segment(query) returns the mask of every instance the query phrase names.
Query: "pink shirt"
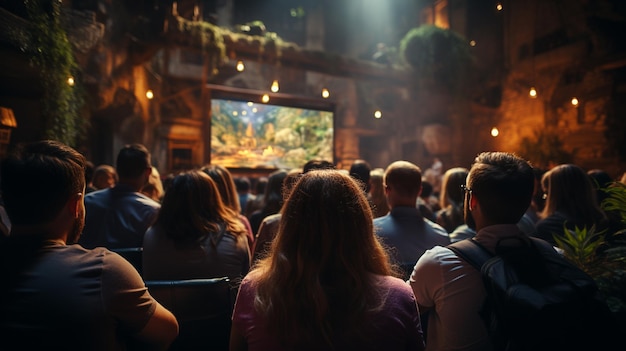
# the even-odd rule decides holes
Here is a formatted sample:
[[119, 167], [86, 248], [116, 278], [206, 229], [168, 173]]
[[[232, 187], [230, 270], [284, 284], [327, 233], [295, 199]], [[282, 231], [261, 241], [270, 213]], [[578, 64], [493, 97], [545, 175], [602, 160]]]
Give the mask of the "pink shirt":
[[[336, 341], [337, 350], [384, 350], [388, 351], [403, 350], [424, 350], [424, 344], [418, 308], [410, 287], [400, 279], [388, 276], [378, 276], [378, 286], [382, 293], [387, 293], [383, 308], [371, 315], [367, 316], [370, 324], [376, 332], [368, 334], [372, 337], [368, 341], [352, 339]], [[249, 275], [242, 281], [235, 305], [233, 316], [233, 326], [247, 339], [248, 351], [272, 350], [277, 351], [288, 350], [276, 340], [270, 337], [266, 330], [266, 323], [256, 312], [253, 305], [256, 292], [252, 279]], [[310, 345], [309, 349], [324, 350], [322, 346]]]

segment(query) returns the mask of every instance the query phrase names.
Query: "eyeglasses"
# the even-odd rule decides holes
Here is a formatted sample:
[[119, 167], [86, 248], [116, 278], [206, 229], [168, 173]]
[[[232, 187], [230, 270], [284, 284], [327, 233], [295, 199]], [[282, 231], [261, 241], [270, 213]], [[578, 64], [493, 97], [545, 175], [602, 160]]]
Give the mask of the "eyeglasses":
[[464, 192], [468, 193], [472, 193], [472, 189], [471, 189], [464, 184], [463, 184], [459, 186], [461, 187], [461, 188]]

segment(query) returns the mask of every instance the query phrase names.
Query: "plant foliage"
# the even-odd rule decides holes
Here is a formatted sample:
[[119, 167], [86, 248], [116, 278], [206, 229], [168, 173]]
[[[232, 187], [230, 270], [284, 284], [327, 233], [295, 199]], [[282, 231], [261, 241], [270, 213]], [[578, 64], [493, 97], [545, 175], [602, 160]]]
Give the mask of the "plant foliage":
[[474, 60], [467, 40], [454, 31], [437, 27], [433, 25], [425, 25], [411, 29], [400, 42], [400, 55], [415, 71], [420, 80], [427, 84], [441, 84], [445, 87], [457, 92], [465, 88], [468, 81], [471, 66]]
[[[82, 90], [77, 86], [79, 69], [74, 57], [71, 45], [61, 22], [61, 2], [57, 1], [35, 0], [30, 0], [25, 2], [31, 25], [29, 36], [30, 51], [33, 63], [40, 69], [43, 89], [42, 110], [45, 122], [44, 137], [57, 140], [72, 146], [75, 146], [81, 133], [83, 122], [79, 115], [83, 102]], [[73, 85], [67, 84], [70, 77], [75, 81]]]
[[615, 211], [621, 218], [621, 228], [613, 232], [596, 231], [595, 225], [590, 228], [576, 228], [572, 232], [564, 227], [563, 237], [555, 234], [554, 238], [559, 248], [563, 250], [564, 256], [588, 274], [594, 279], [612, 311], [626, 317], [626, 189], [626, 185], [619, 183], [615, 183], [603, 189], [609, 195], [602, 203], [602, 210], [607, 211]]

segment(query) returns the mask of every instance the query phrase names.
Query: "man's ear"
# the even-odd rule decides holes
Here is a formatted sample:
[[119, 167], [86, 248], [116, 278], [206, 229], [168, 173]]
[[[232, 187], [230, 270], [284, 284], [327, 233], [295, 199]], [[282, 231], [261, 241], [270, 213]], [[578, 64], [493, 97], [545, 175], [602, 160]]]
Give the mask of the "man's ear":
[[69, 213], [75, 218], [79, 218], [81, 211], [81, 202], [82, 204], [84, 194], [82, 193], [77, 193], [73, 195], [72, 195], [68, 201], [67, 205]]
[[477, 207], [478, 203], [476, 198], [473, 193], [470, 192], [468, 195], [470, 197], [469, 200], [469, 210], [471, 211]]

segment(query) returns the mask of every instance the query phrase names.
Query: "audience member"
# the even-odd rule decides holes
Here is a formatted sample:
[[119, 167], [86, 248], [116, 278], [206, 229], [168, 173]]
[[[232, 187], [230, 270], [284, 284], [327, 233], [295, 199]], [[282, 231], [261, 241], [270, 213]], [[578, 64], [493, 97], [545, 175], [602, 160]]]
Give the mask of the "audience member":
[[316, 169], [336, 169], [336, 168], [332, 162], [325, 160], [314, 159], [308, 161], [303, 165], [302, 170], [303, 174], [306, 173], [311, 170]]
[[607, 198], [608, 194], [603, 190], [611, 185], [615, 181], [611, 177], [606, 171], [599, 169], [592, 169], [587, 172], [591, 179], [595, 190], [596, 190], [596, 198], [598, 206], [601, 206], [602, 201]]
[[97, 190], [107, 189], [115, 186], [118, 181], [118, 176], [116, 170], [112, 166], [105, 164], [101, 164], [94, 169], [94, 172], [92, 182], [93, 187]]
[[241, 214], [241, 210], [235, 184], [232, 175], [228, 169], [220, 165], [208, 165], [200, 169], [211, 177], [217, 186], [223, 203], [229, 208], [237, 214], [247, 231], [248, 244], [249, 248], [253, 246], [255, 232], [252, 229], [250, 222], [247, 217]]
[[[481, 273], [470, 264], [456, 256], [450, 249], [439, 245], [425, 252], [418, 261], [409, 280], [412, 287], [421, 312], [429, 312], [426, 350], [492, 350], [485, 324], [479, 314], [485, 295]], [[493, 254], [499, 241], [511, 238], [527, 239], [527, 235], [520, 231], [516, 225], [530, 204], [533, 191], [533, 172], [531, 166], [524, 160], [512, 154], [497, 152], [488, 152], [478, 155], [469, 172], [465, 189], [465, 203], [464, 210], [467, 215], [465, 219], [470, 226], [476, 228], [477, 233], [474, 239]]]
[[149, 151], [141, 144], [126, 145], [119, 151], [116, 162], [116, 170], [119, 180], [114, 187], [90, 193], [85, 196], [86, 217], [85, 226], [79, 243], [87, 248], [102, 246], [112, 249], [138, 247], [142, 247], [144, 234], [156, 219], [160, 204], [140, 192], [149, 179], [152, 169]]
[[393, 261], [403, 267], [405, 271], [411, 272], [414, 265], [424, 252], [436, 245], [446, 245], [450, 243], [448, 233], [439, 225], [423, 217], [416, 207], [417, 198], [421, 188], [421, 182], [422, 176], [420, 168], [412, 163], [405, 161], [397, 161], [390, 164], [384, 172], [385, 194], [391, 211], [385, 216], [374, 219], [373, 223], [377, 234], [385, 245], [390, 248]]
[[465, 184], [468, 172], [467, 168], [455, 167], [448, 170], [443, 174], [440, 197], [440, 205], [441, 209], [436, 213], [436, 222], [442, 226], [449, 234], [459, 226], [464, 224], [463, 215], [463, 210], [464, 192], [462, 188]]
[[128, 344], [145, 343], [152, 349], [167, 349], [178, 333], [178, 324], [174, 316], [150, 295], [139, 273], [122, 257], [104, 248], [89, 250], [75, 244], [81, 232], [85, 213], [83, 199], [85, 188], [85, 158], [72, 148], [55, 141], [41, 141], [23, 146], [5, 160], [2, 166], [2, 190], [12, 225], [11, 235], [0, 247], [0, 274], [3, 280], [0, 290], [0, 337], [4, 349], [45, 350], [126, 350]]
[[287, 170], [280, 169], [271, 173], [268, 178], [268, 181], [263, 198], [263, 203], [262, 207], [251, 214], [250, 221], [253, 233], [257, 234], [261, 223], [265, 217], [279, 212], [283, 203], [283, 197], [282, 192], [283, 182], [287, 175]]
[[335, 170], [314, 170], [303, 174], [286, 201], [279, 230], [268, 256], [260, 261], [242, 282], [235, 305], [229, 350], [422, 350], [424, 346], [419, 314], [411, 289], [405, 282], [392, 276], [392, 269], [386, 253], [374, 234], [371, 210], [362, 190], [352, 177]]
[[162, 181], [158, 169], [152, 165], [152, 171], [149, 177], [148, 181], [143, 187], [140, 192], [145, 195], [157, 202], [161, 202], [164, 194], [164, 190]]
[[434, 195], [433, 188], [432, 184], [424, 177], [422, 177], [422, 190], [420, 194], [418, 199], [418, 203], [422, 203], [427, 206], [432, 213], [432, 221], [435, 222], [436, 218], [435, 213], [437, 213], [441, 208], [439, 204], [439, 198]]
[[93, 185], [93, 181], [94, 169], [95, 167], [92, 161], [86, 161], [85, 170], [85, 174], [86, 186], [85, 193], [88, 193], [97, 190]]
[[238, 196], [241, 209], [240, 213], [245, 215], [247, 208], [248, 203], [252, 201], [257, 196], [251, 193], [251, 183], [249, 178], [245, 176], [241, 176], [239, 177], [235, 177], [234, 180], [235, 185]]
[[375, 168], [370, 173], [370, 190], [368, 194], [368, 200], [372, 208], [374, 218], [381, 217], [385, 215], [389, 212], [389, 206], [387, 203], [387, 199], [385, 195], [384, 182], [383, 183], [384, 171], [382, 168]]
[[155, 224], [146, 232], [143, 249], [143, 279], [185, 279], [227, 277], [237, 283], [247, 274], [250, 264], [250, 253], [247, 237], [247, 230], [241, 222], [237, 213], [223, 204], [216, 183], [203, 171], [190, 171], [178, 174], [174, 179], [169, 190], [163, 198], [162, 206]]
[[368, 194], [370, 190], [370, 176], [371, 168], [370, 164], [366, 161], [361, 159], [356, 159], [352, 164], [349, 170], [349, 175], [358, 181], [362, 188], [365, 194]]
[[[253, 250], [253, 264], [261, 257], [265, 255], [278, 231], [278, 227], [280, 223], [281, 213], [279, 212], [265, 217], [260, 224], [255, 240]], [[288, 171], [283, 183], [282, 190], [283, 198], [285, 201], [302, 173], [301, 169], [294, 168]]]
[[571, 164], [563, 164], [555, 167], [545, 173], [542, 179], [542, 188], [547, 195], [545, 206], [540, 219], [536, 225], [536, 236], [545, 240], [557, 246], [554, 236], [564, 237], [564, 226], [569, 230], [585, 227], [589, 229], [593, 226], [599, 231], [605, 229], [608, 224], [607, 219], [603, 211], [599, 208], [596, 197], [596, 191], [590, 178], [581, 167]]
[[265, 190], [268, 182], [268, 178], [263, 176], [264, 177], [259, 177], [256, 181], [254, 185], [254, 198], [248, 200], [244, 211], [248, 220], [253, 212], [262, 208]]
[[[432, 190], [432, 188], [429, 183], [424, 184], [423, 182], [422, 184], [422, 189], [416, 200], [416, 206], [419, 211], [424, 218], [428, 219], [433, 222], [436, 222], [436, 216], [434, 211], [433, 213], [431, 206], [421, 197], [421, 193], [425, 190], [423, 189], [430, 187], [430, 190], [426, 190], [428, 191]], [[424, 179], [423, 176], [422, 179]]]

